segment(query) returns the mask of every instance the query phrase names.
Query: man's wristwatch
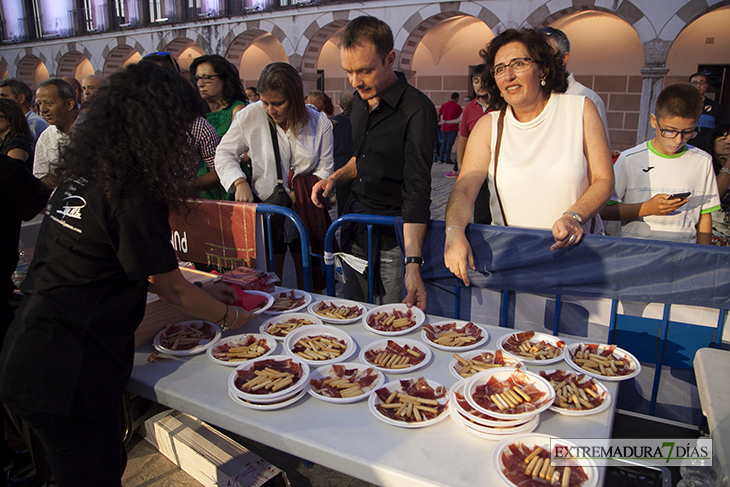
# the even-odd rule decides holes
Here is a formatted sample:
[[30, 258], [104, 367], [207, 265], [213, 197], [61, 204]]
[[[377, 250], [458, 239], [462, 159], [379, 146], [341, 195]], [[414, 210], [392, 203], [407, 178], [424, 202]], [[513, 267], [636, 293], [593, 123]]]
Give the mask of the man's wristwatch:
[[578, 214], [574, 212], [568, 211], [566, 211], [562, 214], [565, 214], [571, 217], [578, 223], [581, 225], [583, 225], [583, 218]]
[[404, 260], [404, 266], [412, 263], [416, 263], [420, 266], [422, 267], [424, 263], [424, 261], [422, 257], [417, 257], [414, 256], [410, 257], [406, 257]]

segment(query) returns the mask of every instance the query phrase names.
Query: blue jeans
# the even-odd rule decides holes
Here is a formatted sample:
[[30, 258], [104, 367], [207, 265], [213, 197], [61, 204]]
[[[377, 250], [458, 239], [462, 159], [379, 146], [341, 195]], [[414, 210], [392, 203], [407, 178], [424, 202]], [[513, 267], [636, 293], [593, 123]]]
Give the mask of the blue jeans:
[[441, 148], [440, 152], [439, 157], [441, 161], [451, 163], [451, 155], [453, 146], [459, 131], [450, 132], [444, 131], [440, 131], [442, 138]]

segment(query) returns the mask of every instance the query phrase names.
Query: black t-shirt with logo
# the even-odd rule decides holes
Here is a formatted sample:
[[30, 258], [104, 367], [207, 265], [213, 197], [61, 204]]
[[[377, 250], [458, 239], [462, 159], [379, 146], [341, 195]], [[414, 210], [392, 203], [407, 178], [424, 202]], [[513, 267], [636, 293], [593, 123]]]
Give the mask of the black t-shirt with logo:
[[28, 275], [21, 288], [25, 296], [6, 337], [0, 360], [0, 402], [25, 409], [68, 417], [104, 417], [118, 414], [118, 403], [133, 368], [134, 333], [144, 314], [149, 276], [170, 272], [178, 266], [170, 241], [171, 232], [166, 209], [159, 204], [152, 193], [139, 183], [129, 183], [119, 197], [108, 200], [100, 186], [82, 178], [66, 181], [56, 190], [49, 201]]

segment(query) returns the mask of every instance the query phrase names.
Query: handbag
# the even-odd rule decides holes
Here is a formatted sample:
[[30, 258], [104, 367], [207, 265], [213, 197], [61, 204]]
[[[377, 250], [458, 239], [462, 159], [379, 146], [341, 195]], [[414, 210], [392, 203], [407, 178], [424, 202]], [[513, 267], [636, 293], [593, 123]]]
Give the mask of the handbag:
[[292, 201], [283, 184], [283, 181], [281, 167], [281, 161], [278, 143], [278, 139], [276, 127], [273, 123], [269, 123], [269, 125], [274, 151], [277, 174], [277, 182], [271, 195], [263, 201], [258, 196], [254, 195], [254, 199], [256, 203], [260, 203], [281, 206], [288, 208], [292, 206]]

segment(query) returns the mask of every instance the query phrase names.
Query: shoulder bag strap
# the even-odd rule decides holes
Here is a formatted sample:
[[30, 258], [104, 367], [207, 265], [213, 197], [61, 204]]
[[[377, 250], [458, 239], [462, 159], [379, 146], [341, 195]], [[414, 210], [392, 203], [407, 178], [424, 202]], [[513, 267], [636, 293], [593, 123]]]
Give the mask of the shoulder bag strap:
[[283, 184], [282, 172], [281, 165], [281, 161], [278, 142], [277, 130], [274, 123], [268, 122], [269, 125], [275, 158], [277, 175], [277, 184]]
[[508, 224], [499, 193], [497, 183], [497, 176], [498, 162], [504, 126], [504, 120], [506, 113], [506, 109], [501, 109], [498, 119], [497, 134], [497, 138], [495, 146], [494, 167], [494, 187], [495, 193], [503, 220], [504, 226], [508, 226]]

